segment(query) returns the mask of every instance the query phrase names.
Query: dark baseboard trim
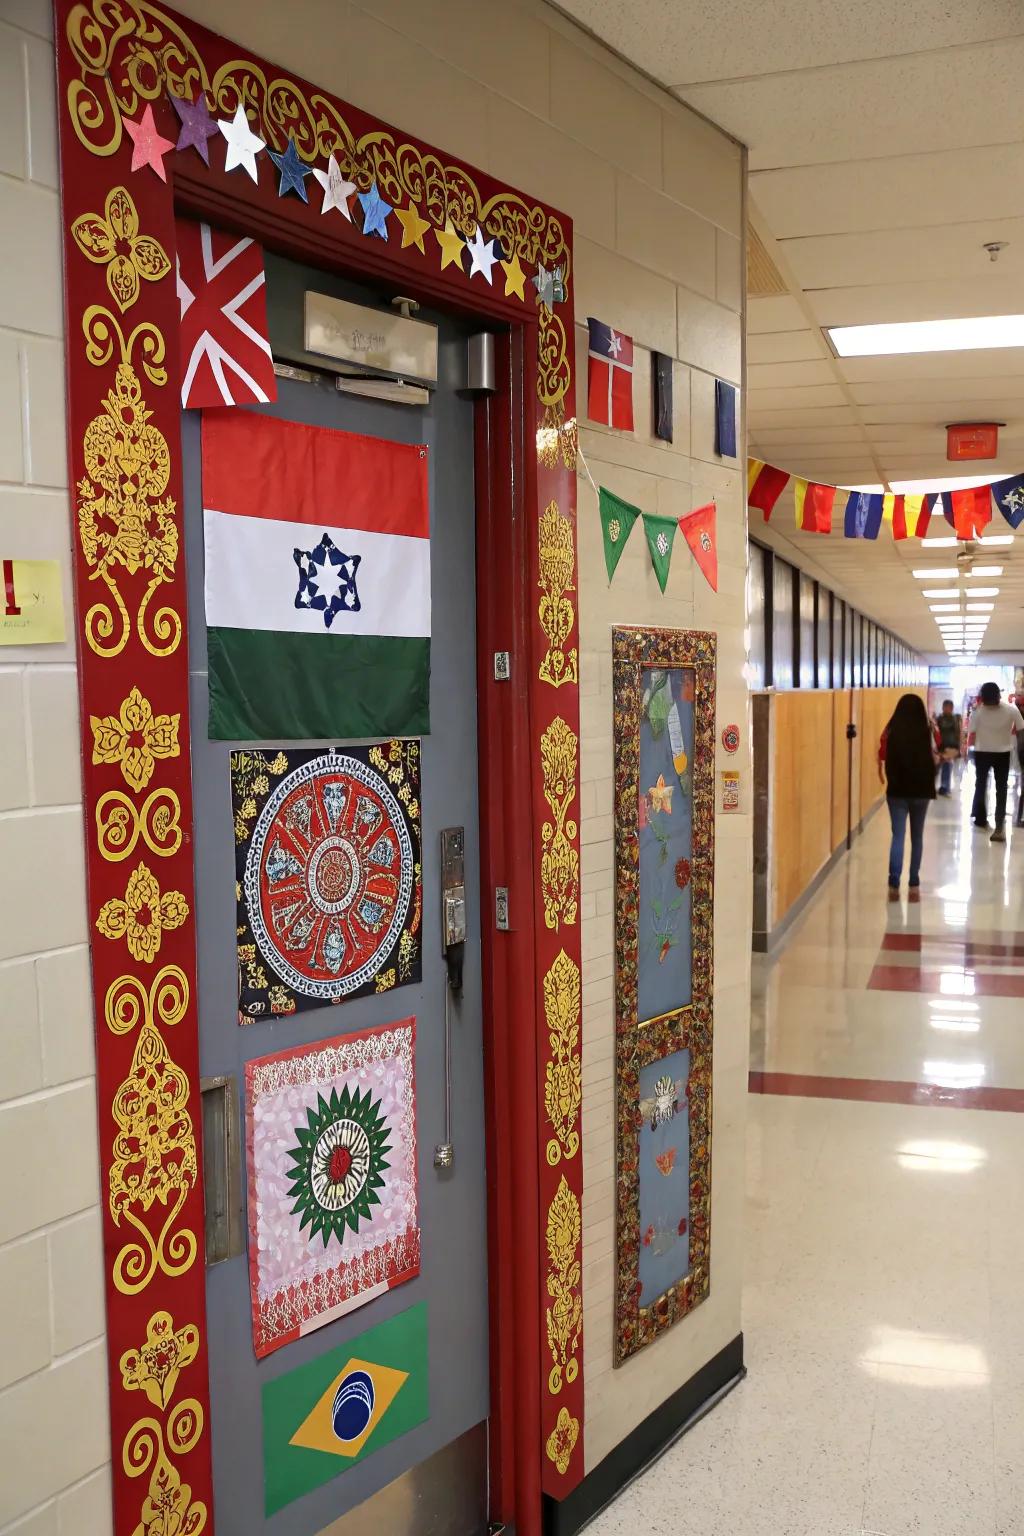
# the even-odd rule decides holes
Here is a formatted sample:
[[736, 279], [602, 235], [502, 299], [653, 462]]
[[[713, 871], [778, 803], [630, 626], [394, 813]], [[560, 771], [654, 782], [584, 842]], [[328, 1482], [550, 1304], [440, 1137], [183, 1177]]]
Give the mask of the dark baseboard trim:
[[723, 1397], [746, 1374], [743, 1362], [743, 1334], [739, 1334], [644, 1420], [561, 1501], [544, 1497], [543, 1536], [574, 1536]]
[[[755, 929], [752, 934], [752, 949], [754, 953], [773, 954], [836, 866], [848, 851], [844, 839], [832, 853], [784, 916], [770, 933]], [[853, 839], [860, 835], [877, 812], [885, 803], [884, 794], [865, 814], [851, 832]]]

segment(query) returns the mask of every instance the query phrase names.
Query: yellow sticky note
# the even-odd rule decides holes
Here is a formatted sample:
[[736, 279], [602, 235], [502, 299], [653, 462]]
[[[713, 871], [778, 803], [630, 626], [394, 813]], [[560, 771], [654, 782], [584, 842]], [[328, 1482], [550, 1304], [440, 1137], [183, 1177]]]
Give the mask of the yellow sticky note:
[[0, 563], [0, 645], [21, 645], [59, 643], [65, 640], [65, 626], [60, 562], [49, 560], [40, 561], [3, 559]]

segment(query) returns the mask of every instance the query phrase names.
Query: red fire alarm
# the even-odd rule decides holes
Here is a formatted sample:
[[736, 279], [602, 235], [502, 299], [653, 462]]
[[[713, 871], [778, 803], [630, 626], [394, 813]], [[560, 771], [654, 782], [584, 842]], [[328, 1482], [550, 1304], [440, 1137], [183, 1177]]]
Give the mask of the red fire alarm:
[[999, 424], [994, 423], [947, 424], [947, 460], [951, 462], [994, 459], [997, 455], [998, 435]]

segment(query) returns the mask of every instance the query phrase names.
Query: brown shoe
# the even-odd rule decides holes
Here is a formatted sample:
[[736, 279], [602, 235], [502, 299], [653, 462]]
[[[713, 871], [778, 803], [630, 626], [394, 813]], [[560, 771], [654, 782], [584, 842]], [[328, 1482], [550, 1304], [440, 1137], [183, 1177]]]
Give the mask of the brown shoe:
[[890, 886], [888, 888], [888, 898], [889, 902], [898, 902], [900, 898], [899, 888]]
[[919, 904], [921, 899], [920, 887], [910, 887], [908, 893], [908, 899], [911, 904]]

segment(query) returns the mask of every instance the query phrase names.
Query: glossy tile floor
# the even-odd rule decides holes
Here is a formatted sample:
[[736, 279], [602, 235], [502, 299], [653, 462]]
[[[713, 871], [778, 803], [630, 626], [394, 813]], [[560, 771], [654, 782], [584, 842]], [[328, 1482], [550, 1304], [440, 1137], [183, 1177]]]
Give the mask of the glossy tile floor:
[[[905, 1536], [1024, 1536], [1024, 1113], [1024, 1092], [1008, 1094], [1012, 1112], [982, 1107], [990, 1090], [1024, 1090], [1024, 1000], [987, 994], [978, 979], [990, 973], [1024, 979], [1024, 831], [1009, 830], [1007, 846], [993, 845], [968, 822], [969, 775], [964, 800], [938, 801], [929, 817], [920, 907], [886, 905], [888, 819], [883, 809], [832, 874], [773, 962], [756, 959], [752, 1083], [783, 1090], [751, 1093], [749, 1118], [747, 1255], [744, 1312], [748, 1378], [590, 1526], [593, 1536], [646, 1533], [668, 1536]], [[916, 973], [914, 991], [871, 985], [876, 966], [894, 963]], [[807, 1090], [837, 1092], [837, 1098], [799, 1096]]]

